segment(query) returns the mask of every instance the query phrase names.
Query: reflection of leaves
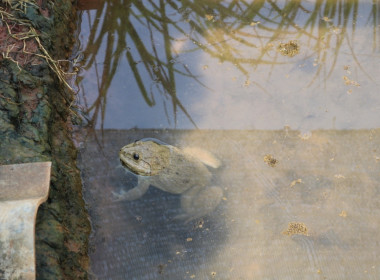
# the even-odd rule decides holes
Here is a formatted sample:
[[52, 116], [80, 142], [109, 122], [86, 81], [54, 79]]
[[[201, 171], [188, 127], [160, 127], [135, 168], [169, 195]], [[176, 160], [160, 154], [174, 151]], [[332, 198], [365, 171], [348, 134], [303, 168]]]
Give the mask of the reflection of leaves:
[[[346, 39], [354, 59], [361, 69], [365, 73], [354, 53], [350, 41], [354, 39], [355, 27], [358, 11], [358, 1], [317, 1], [313, 4], [297, 0], [291, 1], [255, 0], [248, 2], [244, 1], [184, 0], [160, 0], [130, 1], [126, 6], [122, 0], [108, 0], [98, 9], [93, 20], [88, 13], [91, 30], [85, 51], [86, 61], [85, 70], [94, 67], [97, 74], [99, 94], [93, 104], [87, 106], [87, 113], [92, 112], [92, 120], [94, 124], [100, 112], [102, 124], [104, 120], [108, 89], [116, 72], [118, 64], [124, 53], [137, 86], [147, 105], [154, 106], [158, 94], [170, 100], [175, 122], [178, 109], [196, 126], [190, 115], [178, 98], [176, 91], [176, 77], [180, 75], [194, 80], [205, 87], [188, 66], [180, 62], [178, 53], [172, 49], [174, 43], [183, 40], [191, 42], [193, 46], [188, 46], [180, 53], [188, 53], [200, 50], [222, 62], [230, 62], [249, 80], [249, 74], [260, 65], [271, 65], [271, 67], [289, 62], [279, 59], [278, 54], [273, 46], [286, 36], [295, 39], [303, 38], [314, 52], [306, 56], [315, 57], [318, 65], [310, 86], [321, 73], [326, 73], [325, 79], [329, 78], [336, 64], [341, 46]], [[373, 21], [374, 29], [374, 43], [376, 45], [377, 5], [373, 5], [367, 22]], [[96, 63], [97, 54], [104, 51], [104, 62], [100, 72]], [[350, 23], [352, 28], [351, 39], [346, 31]], [[250, 79], [252, 83], [265, 91], [258, 83]], [[326, 49], [332, 49], [334, 53], [328, 53]], [[340, 33], [333, 32], [336, 28]], [[329, 69], [323, 69], [328, 64]], [[163, 46], [158, 48], [159, 42]]]
[[[169, 34], [168, 24], [170, 21], [165, 14], [164, 2], [162, 0], [159, 7], [155, 6], [154, 12], [148, 10], [138, 1], [134, 2], [134, 7], [144, 15], [145, 13], [145, 21], [130, 7], [126, 7], [121, 3], [116, 1], [112, 1], [102, 7], [97, 12], [89, 38], [87, 47], [84, 52], [87, 58], [85, 69], [91, 68], [96, 61], [96, 56], [105, 40], [106, 48], [101, 78], [98, 76], [99, 86], [99, 95], [95, 101], [87, 110], [88, 113], [94, 109], [92, 120], [94, 124], [100, 109], [103, 123], [106, 103], [106, 94], [116, 71], [118, 62], [123, 51], [127, 48], [126, 57], [138, 87], [146, 103], [150, 106], [155, 105], [153, 89], [148, 90], [146, 85], [149, 84], [143, 78], [147, 74], [159, 93], [169, 95], [171, 99], [174, 114], [176, 117], [177, 107], [181, 109], [194, 125], [195, 125], [185, 108], [179, 100], [176, 94], [175, 85], [175, 73], [186, 73], [185, 76], [197, 78], [190, 73], [188, 68], [184, 65], [184, 72], [174, 68], [173, 57], [171, 51], [171, 42], [173, 39]], [[131, 17], [136, 21], [144, 24], [145, 28], [150, 32], [151, 46], [150, 51], [146, 46], [146, 42], [143, 42], [135, 27], [136, 22], [131, 22]], [[158, 31], [163, 35], [163, 39], [165, 46], [165, 60], [162, 60], [156, 48], [153, 38], [153, 33]], [[135, 47], [133, 53], [130, 47], [126, 48], [126, 40], [130, 40]], [[102, 26], [100, 28], [101, 11], [105, 10], [105, 14]], [[117, 38], [116, 50], [113, 52], [115, 41], [113, 37]], [[159, 11], [159, 15], [154, 13]], [[143, 65], [143, 70], [139, 65]], [[117, 9], [114, 5], [118, 5]]]
[[144, 99], [146, 103], [150, 106], [156, 105], [155, 104], [155, 102], [153, 96], [151, 96], [149, 97], [142, 80], [140, 76], [134, 60], [130, 52], [131, 51], [127, 51], [126, 56], [128, 61], [131, 68], [137, 84]]

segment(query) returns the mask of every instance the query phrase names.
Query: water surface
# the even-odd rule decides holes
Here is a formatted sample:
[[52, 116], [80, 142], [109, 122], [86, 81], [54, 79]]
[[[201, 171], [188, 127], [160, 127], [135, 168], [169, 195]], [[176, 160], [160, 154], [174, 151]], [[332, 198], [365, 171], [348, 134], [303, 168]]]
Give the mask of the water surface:
[[[132, 2], [128, 5], [122, 1], [105, 2], [97, 11], [83, 12], [80, 36], [85, 60], [80, 86], [80, 102], [96, 127], [122, 129], [137, 127], [144, 128], [272, 129], [281, 129], [285, 126], [302, 130], [325, 129], [358, 129], [379, 127], [380, 101], [377, 93], [379, 70], [376, 62], [379, 58], [379, 29], [378, 6], [367, 1], [359, 4], [355, 1], [324, 1], [316, 3], [305, 1], [267, 1], [224, 1], [220, 2], [206, 1]], [[283, 51], [293, 41], [298, 51], [291, 52]]]
[[[380, 120], [379, 73], [379, 6], [376, 2], [338, 1], [188, 1], [105, 1], [95, 10], [83, 11], [80, 36], [83, 65], [78, 81], [79, 93], [78, 103], [86, 120], [79, 133], [81, 151], [79, 163], [84, 181], [84, 193], [93, 226], [91, 241], [91, 271], [95, 279], [376, 279], [379, 274], [379, 228]], [[172, 218], [180, 213], [180, 196], [167, 193], [151, 187], [143, 197], [134, 201], [112, 202], [112, 191], [128, 190], [137, 184], [136, 177], [123, 171], [118, 159], [118, 151], [122, 146], [145, 137], [153, 137], [179, 147], [195, 146], [209, 151], [222, 161], [222, 167], [213, 172], [214, 180], [223, 190], [223, 199], [214, 212], [186, 224]]]

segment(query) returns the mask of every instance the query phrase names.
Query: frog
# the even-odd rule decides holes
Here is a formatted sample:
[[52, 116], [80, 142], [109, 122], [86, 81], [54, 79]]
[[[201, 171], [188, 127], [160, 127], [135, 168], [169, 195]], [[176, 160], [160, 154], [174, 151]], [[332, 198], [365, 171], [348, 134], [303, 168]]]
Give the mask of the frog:
[[132, 201], [140, 198], [146, 193], [150, 186], [153, 186], [168, 193], [180, 195], [180, 202], [182, 213], [178, 215], [174, 218], [184, 220], [187, 222], [202, 217], [210, 213], [218, 206], [222, 199], [223, 195], [223, 190], [219, 186], [211, 185], [213, 176], [210, 170], [219, 168], [221, 164], [220, 160], [208, 151], [195, 147], [188, 147], [181, 149], [163, 142], [154, 138], [145, 138], [123, 146], [119, 152], [119, 157], [121, 164], [127, 171], [131, 172], [137, 176], [138, 180], [137, 186], [127, 191], [113, 192], [114, 201]]

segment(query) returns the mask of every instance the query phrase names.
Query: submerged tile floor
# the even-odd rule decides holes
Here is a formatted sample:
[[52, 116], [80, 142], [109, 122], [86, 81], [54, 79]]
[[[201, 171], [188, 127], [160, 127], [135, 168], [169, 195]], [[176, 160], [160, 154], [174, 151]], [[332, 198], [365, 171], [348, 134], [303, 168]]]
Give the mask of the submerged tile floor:
[[[292, 130], [274, 131], [250, 130], [175, 131], [171, 130], [107, 130], [97, 133], [97, 138], [90, 137], [82, 146], [80, 163], [85, 184], [85, 196], [93, 225], [90, 256], [92, 272], [96, 279], [319, 279], [376, 279], [380, 273], [380, 249], [379, 245], [380, 211], [379, 197], [380, 189], [380, 130], [318, 130], [305, 134]], [[213, 183], [223, 187], [224, 198], [216, 210], [207, 216], [187, 224], [173, 219], [180, 211], [178, 195], [167, 193], [151, 187], [141, 199], [112, 203], [111, 191], [131, 189], [136, 183], [135, 178], [122, 170], [118, 158], [118, 150], [128, 143], [145, 137], [154, 137], [173, 145], [199, 147], [210, 151], [223, 161], [222, 167], [215, 171]]]

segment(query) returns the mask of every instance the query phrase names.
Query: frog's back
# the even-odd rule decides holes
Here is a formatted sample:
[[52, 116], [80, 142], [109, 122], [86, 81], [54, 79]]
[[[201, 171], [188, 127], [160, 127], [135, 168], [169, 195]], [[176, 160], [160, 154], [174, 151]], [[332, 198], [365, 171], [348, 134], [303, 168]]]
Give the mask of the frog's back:
[[176, 148], [170, 145], [171, 152], [170, 153], [170, 160], [168, 164], [159, 174], [155, 176], [151, 176], [150, 180], [153, 185], [158, 188], [168, 192], [179, 194], [194, 186], [202, 186], [207, 184], [211, 179], [212, 175], [204, 164], [196, 158], [187, 154]]

